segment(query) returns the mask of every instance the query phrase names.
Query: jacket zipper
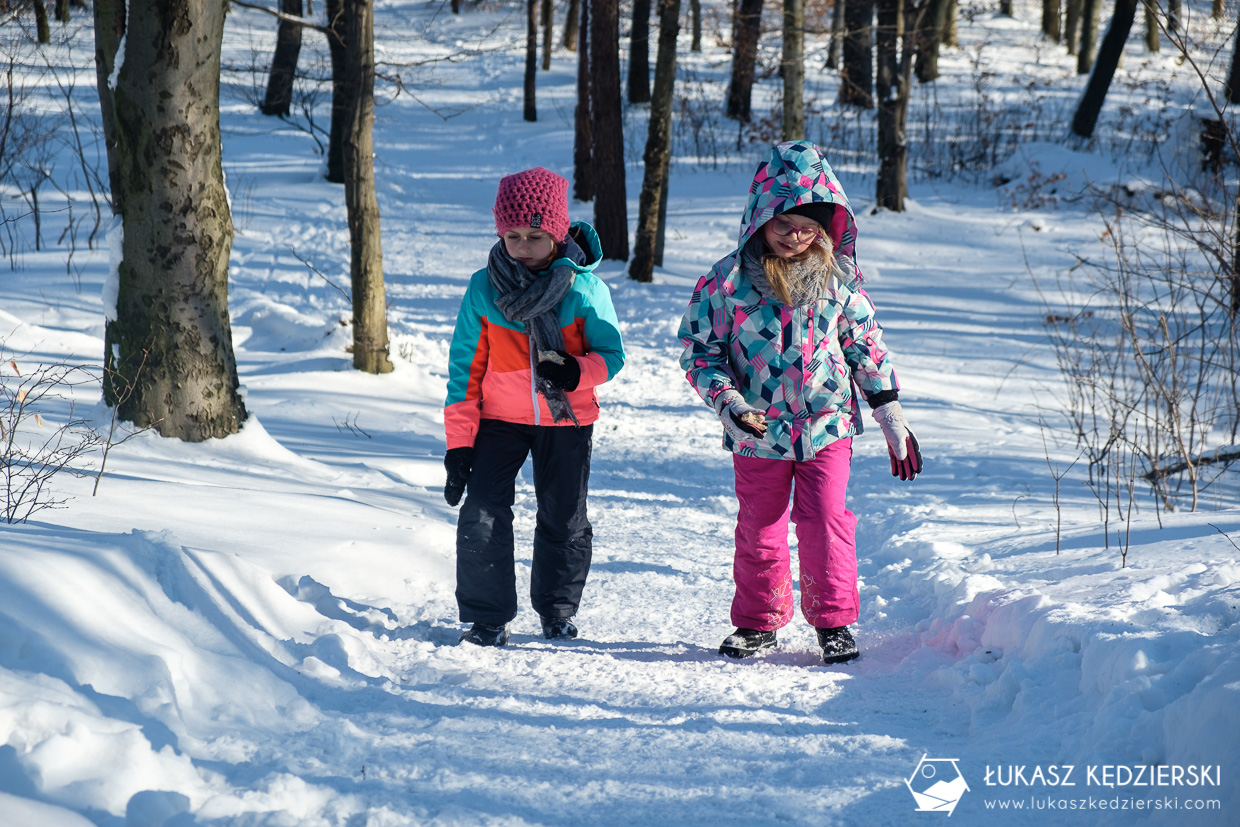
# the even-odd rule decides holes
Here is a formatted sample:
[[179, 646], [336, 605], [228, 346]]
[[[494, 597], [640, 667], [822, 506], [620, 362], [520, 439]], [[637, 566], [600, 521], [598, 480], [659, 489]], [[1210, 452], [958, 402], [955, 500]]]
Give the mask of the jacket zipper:
[[534, 421], [534, 425], [540, 425], [540, 408], [538, 402], [538, 398], [536, 382], [537, 375], [535, 358], [536, 360], [535, 350], [532, 341], [529, 337], [527, 331], [527, 337], [529, 356], [529, 360], [531, 371], [530, 380], [531, 398], [533, 410]]

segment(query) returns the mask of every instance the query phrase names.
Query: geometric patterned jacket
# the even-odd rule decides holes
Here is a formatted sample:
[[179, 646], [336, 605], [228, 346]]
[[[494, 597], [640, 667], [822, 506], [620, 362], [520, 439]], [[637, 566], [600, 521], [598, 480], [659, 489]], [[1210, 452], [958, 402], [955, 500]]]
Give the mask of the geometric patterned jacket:
[[[861, 286], [862, 276], [854, 261], [855, 222], [845, 194], [818, 147], [801, 140], [777, 144], [755, 173], [737, 247], [698, 282], [678, 332], [684, 350], [680, 361], [694, 390], [712, 407], [718, 394], [732, 387], [750, 404], [766, 413], [768, 428], [763, 437], [738, 443], [725, 433], [723, 447], [741, 455], [806, 461], [830, 443], [862, 432], [857, 393], [864, 399], [894, 400], [899, 386], [870, 299]], [[742, 271], [740, 250], [768, 220], [792, 207], [811, 202], [827, 202], [837, 205], [827, 233], [836, 251], [837, 266], [818, 301], [799, 308], [765, 300]]]

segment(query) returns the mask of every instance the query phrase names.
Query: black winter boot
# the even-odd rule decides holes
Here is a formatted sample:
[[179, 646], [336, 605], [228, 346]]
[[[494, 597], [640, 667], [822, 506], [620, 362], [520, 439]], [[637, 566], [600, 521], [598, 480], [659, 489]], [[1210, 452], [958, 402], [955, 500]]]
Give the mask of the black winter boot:
[[823, 663], [828, 664], [842, 663], [859, 657], [859, 649], [847, 626], [828, 628], [820, 628], [816, 629], [818, 641], [823, 651]]
[[549, 640], [564, 640], [576, 638], [578, 633], [576, 626], [567, 618], [559, 618], [541, 617], [542, 626], [544, 637]]
[[777, 644], [776, 631], [763, 631], [741, 628], [736, 628], [734, 632], [725, 639], [719, 650], [719, 654], [732, 658], [739, 659], [751, 656], [764, 649], [774, 648]]
[[497, 626], [475, 622], [472, 627], [460, 636], [459, 642], [466, 642], [481, 646], [494, 647], [504, 646], [508, 642], [509, 636], [507, 624]]

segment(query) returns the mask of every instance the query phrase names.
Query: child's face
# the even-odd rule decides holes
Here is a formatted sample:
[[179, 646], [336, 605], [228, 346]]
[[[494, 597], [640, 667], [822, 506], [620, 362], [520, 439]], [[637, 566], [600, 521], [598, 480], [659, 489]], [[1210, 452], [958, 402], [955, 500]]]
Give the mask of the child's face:
[[506, 231], [502, 237], [509, 255], [531, 270], [539, 270], [550, 264], [555, 252], [555, 243], [551, 236], [541, 229], [527, 228], [515, 228]]
[[781, 258], [789, 258], [797, 255], [806, 250], [822, 233], [822, 228], [817, 222], [805, 216], [792, 214], [784, 214], [775, 217], [763, 225], [764, 239], [772, 253]]

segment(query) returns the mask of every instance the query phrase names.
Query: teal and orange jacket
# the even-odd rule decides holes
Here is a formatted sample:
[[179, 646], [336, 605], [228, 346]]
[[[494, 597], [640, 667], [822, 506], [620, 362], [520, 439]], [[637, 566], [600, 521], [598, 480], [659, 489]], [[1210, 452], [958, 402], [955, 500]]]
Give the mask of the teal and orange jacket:
[[[535, 358], [523, 323], [509, 321], [495, 303], [495, 294], [485, 267], [473, 274], [458, 313], [450, 351], [448, 387], [444, 416], [447, 449], [473, 446], [481, 418], [533, 425], [572, 425], [571, 420], [555, 423], [543, 398], [535, 392], [533, 367]], [[585, 253], [588, 262], [582, 266], [563, 257], [552, 265], [570, 264], [578, 271], [574, 283], [557, 308], [566, 350], [577, 359], [581, 370], [580, 384], [566, 395], [581, 426], [595, 422], [600, 414], [596, 387], [617, 375], [625, 361], [622, 339], [608, 286], [592, 272], [602, 259], [598, 235], [588, 223], [575, 222], [569, 232]]]

